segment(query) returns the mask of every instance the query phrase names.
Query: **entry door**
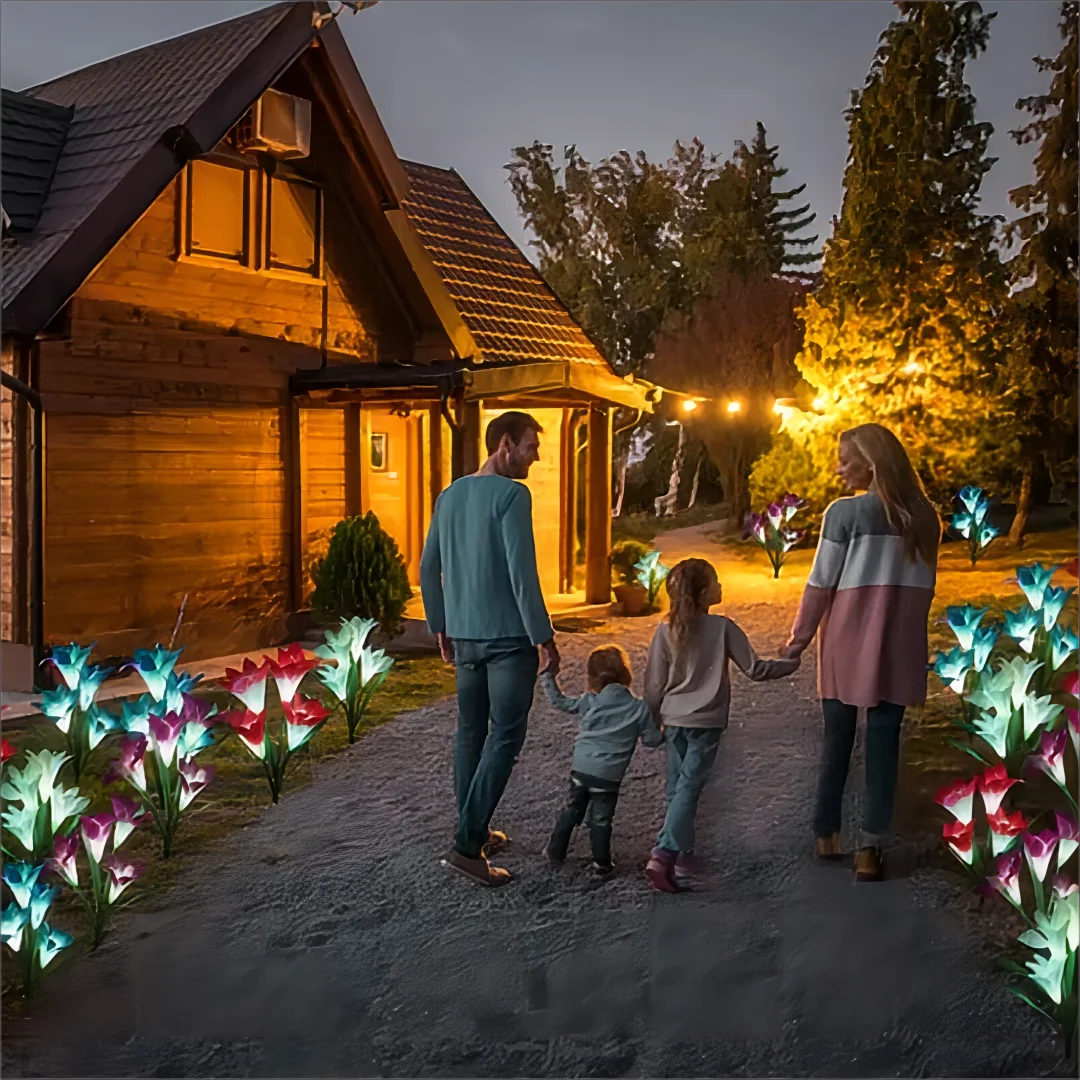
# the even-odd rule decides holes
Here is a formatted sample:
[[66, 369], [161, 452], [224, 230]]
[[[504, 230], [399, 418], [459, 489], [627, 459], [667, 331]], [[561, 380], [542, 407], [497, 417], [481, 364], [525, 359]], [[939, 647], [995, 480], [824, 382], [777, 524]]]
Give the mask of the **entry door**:
[[394, 537], [409, 569], [410, 581], [418, 582], [419, 561], [422, 539], [418, 543], [420, 503], [423, 488], [417, 480], [419, 457], [419, 419], [415, 414], [405, 417], [393, 414], [389, 409], [374, 409], [364, 406], [361, 431], [362, 503], [364, 511], [371, 510], [376, 514], [383, 529]]

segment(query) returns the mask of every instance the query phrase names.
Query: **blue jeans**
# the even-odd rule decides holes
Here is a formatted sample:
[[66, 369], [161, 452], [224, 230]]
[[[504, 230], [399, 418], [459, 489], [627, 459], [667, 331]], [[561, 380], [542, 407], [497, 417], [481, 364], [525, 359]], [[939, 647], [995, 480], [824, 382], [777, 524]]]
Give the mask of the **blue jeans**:
[[459, 818], [454, 847], [466, 857], [478, 857], [487, 840], [489, 823], [503, 793], [526, 736], [528, 719], [539, 663], [538, 651], [526, 637], [486, 641], [454, 640], [459, 717], [455, 748], [455, 789]]
[[673, 851], [690, 852], [694, 846], [694, 821], [698, 800], [714, 764], [722, 732], [721, 728], [697, 728], [669, 726], [665, 728], [667, 772], [667, 809], [664, 823], [657, 840], [657, 846]]
[[[900, 735], [905, 706], [882, 702], [867, 710], [866, 748], [865, 758], [866, 799], [860, 846], [880, 848], [889, 830], [892, 818], [898, 767]], [[857, 707], [834, 699], [823, 699], [824, 741], [814, 826], [816, 836], [825, 837], [840, 832], [843, 795], [856, 732]]]

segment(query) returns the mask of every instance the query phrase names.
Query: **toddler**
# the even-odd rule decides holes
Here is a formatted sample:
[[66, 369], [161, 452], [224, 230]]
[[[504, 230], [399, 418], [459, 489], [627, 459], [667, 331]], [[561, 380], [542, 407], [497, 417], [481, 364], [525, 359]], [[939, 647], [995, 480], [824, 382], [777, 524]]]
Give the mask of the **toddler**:
[[561, 695], [554, 674], [545, 671], [539, 678], [550, 703], [561, 711], [580, 714], [580, 731], [574, 744], [569, 799], [553, 830], [545, 853], [552, 862], [564, 862], [572, 833], [588, 814], [594, 870], [603, 877], [615, 871], [611, 856], [612, 821], [622, 779], [640, 738], [646, 746], [658, 746], [664, 741], [648, 707], [630, 691], [632, 676], [626, 652], [617, 645], [597, 647], [588, 658], [587, 673], [589, 692], [573, 699]]
[[722, 592], [714, 567], [703, 559], [686, 559], [672, 569], [665, 584], [670, 598], [669, 618], [658, 627], [649, 648], [644, 698], [657, 722], [663, 725], [667, 760], [667, 806], [665, 820], [646, 868], [646, 877], [655, 888], [668, 892], [678, 891], [678, 883], [690, 876], [697, 802], [713, 766], [721, 733], [727, 726], [730, 697], [729, 658], [755, 682], [783, 677], [797, 670], [798, 662], [792, 659], [759, 660], [742, 630], [726, 617], [709, 614], [709, 609], [722, 600]]

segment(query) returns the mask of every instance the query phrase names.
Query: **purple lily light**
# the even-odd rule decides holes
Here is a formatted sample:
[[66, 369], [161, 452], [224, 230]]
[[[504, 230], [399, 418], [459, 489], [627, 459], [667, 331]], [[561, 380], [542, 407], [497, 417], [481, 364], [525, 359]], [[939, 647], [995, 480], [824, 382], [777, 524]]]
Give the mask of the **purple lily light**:
[[111, 813], [100, 813], [92, 816], [83, 816], [80, 823], [80, 830], [84, 846], [92, 859], [96, 862], [100, 863], [110, 839], [115, 819]]
[[53, 856], [48, 861], [47, 868], [58, 875], [68, 884], [74, 888], [78, 888], [79, 882], [76, 858], [79, 846], [79, 837], [74, 833], [67, 836], [56, 836], [54, 843]]
[[109, 905], [115, 904], [119, 897], [130, 884], [141, 876], [142, 870], [141, 865], [121, 855], [114, 853], [103, 859], [102, 866], [108, 876], [108, 885], [107, 900]]
[[113, 817], [115, 821], [113, 837], [114, 850], [122, 844], [136, 827], [141, 825], [151, 818], [150, 814], [135, 800], [125, 796], [112, 795], [111, 800]]
[[1039, 747], [1028, 759], [1031, 765], [1046, 773], [1060, 786], [1064, 788], [1066, 783], [1063, 757], [1066, 740], [1066, 733], [1063, 729], [1055, 732], [1044, 731], [1041, 736]]
[[214, 777], [216, 769], [212, 766], [200, 767], [192, 757], [185, 757], [178, 762], [178, 769], [181, 779], [181, 789], [179, 799], [179, 805], [181, 810], [185, 809], [206, 787]]
[[796, 513], [807, 504], [795, 494], [786, 494], [781, 500], [769, 504], [764, 513], [750, 513], [744, 522], [743, 539], [753, 539], [764, 548], [773, 570], [773, 578], [778, 579], [786, 554], [805, 538], [805, 531], [788, 528], [787, 524]]
[[1038, 833], [1027, 832], [1023, 837], [1023, 851], [1034, 879], [1040, 883], [1044, 880], [1058, 842], [1058, 835], [1055, 829], [1048, 829]]
[[1055, 811], [1056, 830], [1058, 838], [1057, 865], [1059, 870], [1080, 845], [1080, 829], [1076, 817]]

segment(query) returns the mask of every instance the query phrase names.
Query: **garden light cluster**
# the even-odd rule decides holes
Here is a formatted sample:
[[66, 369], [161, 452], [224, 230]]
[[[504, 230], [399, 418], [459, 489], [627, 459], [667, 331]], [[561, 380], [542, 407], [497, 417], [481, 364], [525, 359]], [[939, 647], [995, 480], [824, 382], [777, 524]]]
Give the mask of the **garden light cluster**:
[[805, 538], [805, 530], [791, 529], [788, 524], [795, 515], [808, 504], [796, 494], [788, 493], [776, 502], [770, 504], [764, 512], [749, 514], [744, 523], [743, 540], [754, 539], [765, 550], [773, 570], [773, 579], [778, 578], [787, 553]]
[[981, 488], [969, 485], [963, 488], [954, 499], [963, 507], [957, 512], [949, 515], [949, 522], [952, 528], [968, 541], [970, 562], [973, 567], [980, 556], [993, 539], [1000, 535], [1000, 530], [987, 521], [990, 504], [989, 498]]

